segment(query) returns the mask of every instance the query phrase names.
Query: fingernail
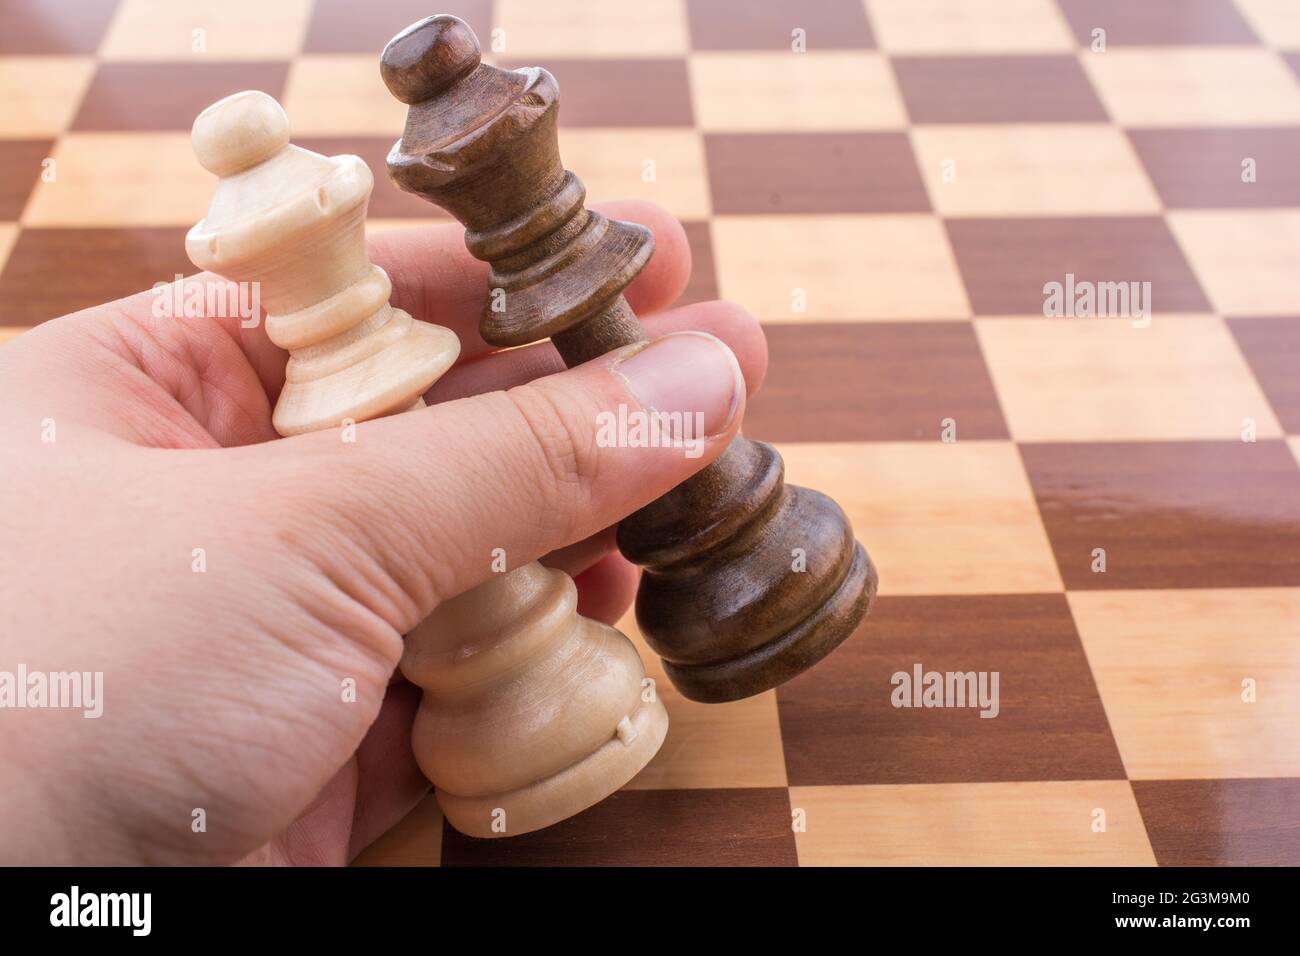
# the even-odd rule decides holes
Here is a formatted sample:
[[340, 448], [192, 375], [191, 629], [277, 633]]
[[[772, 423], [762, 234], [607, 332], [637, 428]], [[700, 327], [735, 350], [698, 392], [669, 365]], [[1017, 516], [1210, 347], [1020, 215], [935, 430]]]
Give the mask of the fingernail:
[[704, 332], [680, 332], [667, 335], [655, 340], [626, 358], [619, 359], [610, 369], [625, 380], [629, 389], [644, 408], [668, 415], [680, 413], [699, 423], [704, 436], [712, 437], [727, 431], [738, 412], [745, 387], [742, 372], [732, 351], [718, 338]]

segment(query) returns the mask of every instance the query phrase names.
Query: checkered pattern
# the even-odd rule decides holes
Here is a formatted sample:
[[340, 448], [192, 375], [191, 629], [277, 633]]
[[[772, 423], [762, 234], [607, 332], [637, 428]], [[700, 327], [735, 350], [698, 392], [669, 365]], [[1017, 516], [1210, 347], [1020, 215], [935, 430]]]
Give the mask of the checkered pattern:
[[[771, 375], [747, 413], [746, 432], [780, 446], [790, 480], [825, 490], [842, 503], [881, 571], [881, 599], [863, 631], [819, 667], [772, 693], [721, 707], [680, 700], [642, 643], [673, 720], [664, 750], [627, 789], [572, 821], [517, 839], [477, 843], [445, 829], [432, 798], [365, 855], [373, 863], [1300, 863], [1300, 631], [1300, 7], [1292, 0], [466, 0], [457, 5], [501, 65], [545, 64], [562, 82], [562, 153], [596, 199], [642, 195], [684, 219], [697, 259], [688, 299], [734, 298], [764, 320], [771, 348]], [[361, 155], [378, 171], [374, 225], [435, 217], [432, 207], [386, 186], [381, 165], [404, 117], [377, 77], [377, 53], [393, 32], [435, 10], [414, 0], [76, 0], [55, 4], [2, 0], [0, 10], [0, 318], [3, 335], [189, 270], [181, 236], [203, 214], [212, 186], [186, 142], [193, 115], [219, 95], [256, 86], [283, 100], [302, 146]], [[1070, 273], [1079, 281], [1150, 281], [1154, 318], [1147, 329], [1117, 319], [1043, 318], [1044, 285]], [[1000, 673], [1000, 715], [891, 707], [891, 674], [924, 669]]]

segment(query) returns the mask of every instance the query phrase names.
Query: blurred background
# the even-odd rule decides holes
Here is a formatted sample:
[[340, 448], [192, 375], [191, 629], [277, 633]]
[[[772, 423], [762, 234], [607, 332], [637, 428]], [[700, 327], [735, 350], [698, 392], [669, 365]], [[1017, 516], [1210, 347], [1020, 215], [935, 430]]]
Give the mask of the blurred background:
[[[378, 54], [393, 33], [434, 12], [466, 18], [496, 64], [546, 66], [561, 83], [561, 153], [595, 200], [633, 196], [660, 202], [683, 221], [696, 259], [685, 301], [732, 298], [763, 320], [771, 349], [771, 374], [747, 414], [746, 433], [780, 445], [790, 480], [822, 489], [842, 503], [881, 571], [881, 599], [863, 631], [824, 664], [775, 692], [720, 708], [679, 700], [626, 619], [673, 717], [664, 751], [626, 790], [578, 818], [537, 834], [484, 845], [445, 830], [432, 799], [367, 855], [375, 863], [1300, 863], [1300, 466], [1300, 5], [1292, 0], [470, 0], [453, 3], [331, 0], [0, 0], [0, 342], [44, 321], [191, 272], [182, 237], [204, 215], [214, 182], [193, 157], [187, 131], [201, 108], [238, 89], [259, 88], [282, 100], [299, 146], [362, 156], [376, 172], [370, 228], [422, 228], [441, 214], [388, 184], [383, 163], [406, 114], [379, 81]], [[924, 668], [1001, 674], [1000, 715], [892, 708], [890, 674]], [[1085, 311], [1084, 290], [1112, 292]]]

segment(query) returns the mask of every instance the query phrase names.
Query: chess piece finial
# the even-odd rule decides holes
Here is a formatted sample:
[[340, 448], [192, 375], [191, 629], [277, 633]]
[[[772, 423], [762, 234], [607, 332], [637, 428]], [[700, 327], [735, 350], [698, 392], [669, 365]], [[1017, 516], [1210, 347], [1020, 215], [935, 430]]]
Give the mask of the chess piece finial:
[[[480, 320], [481, 335], [495, 345], [512, 346], [549, 337], [569, 366], [647, 337], [621, 293], [647, 263], [654, 243], [648, 230], [586, 210], [584, 185], [560, 160], [557, 134], [558, 84], [545, 69], [503, 70], [481, 62], [471, 29], [453, 16], [435, 16], [414, 24], [388, 44], [381, 59], [381, 73], [391, 92], [410, 106], [403, 136], [388, 156], [389, 175], [397, 185], [449, 211], [467, 227], [465, 241], [473, 255], [490, 263], [490, 296]], [[663, 657], [670, 680], [690, 699], [715, 702], [747, 697], [778, 685], [812, 666], [851, 634], [868, 612], [876, 590], [876, 572], [839, 505], [817, 491], [784, 485], [782, 460], [771, 446], [738, 437], [717, 461], [620, 524], [617, 544], [628, 558], [645, 567], [637, 599], [637, 619], [650, 646]], [[806, 556], [806, 569], [797, 569], [799, 552]]]
[[433, 16], [410, 26], [387, 44], [381, 63], [381, 77], [395, 97], [408, 105], [423, 102], [438, 94], [476, 69], [481, 64], [481, 54], [476, 37], [464, 22], [452, 16]]
[[207, 216], [189, 231], [185, 246], [195, 265], [238, 282], [258, 282], [270, 340], [291, 353], [272, 423], [282, 436], [338, 425], [346, 419], [361, 421], [411, 407], [459, 355], [459, 341], [449, 329], [418, 321], [388, 303], [392, 287], [386, 272], [369, 262], [364, 243], [364, 219], [374, 180], [367, 166], [356, 156], [326, 157], [289, 144], [289, 122], [281, 106], [265, 92], [247, 91], [226, 98], [205, 109], [193, 123], [192, 142], [200, 164], [220, 178]]
[[512, 836], [547, 826], [593, 805], [633, 777], [657, 753], [669, 726], [666, 709], [645, 679], [644, 667], [633, 645], [616, 629], [576, 614], [576, 586], [567, 575], [532, 562], [445, 603], [408, 636], [401, 666], [404, 676], [425, 691], [413, 728], [412, 744], [423, 773], [435, 784], [437, 798], [448, 821], [460, 832], [477, 837]]

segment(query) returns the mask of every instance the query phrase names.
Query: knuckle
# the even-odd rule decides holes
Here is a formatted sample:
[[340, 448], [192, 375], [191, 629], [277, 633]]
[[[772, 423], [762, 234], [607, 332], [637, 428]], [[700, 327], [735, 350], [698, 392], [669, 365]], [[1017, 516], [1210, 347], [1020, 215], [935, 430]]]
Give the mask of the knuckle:
[[589, 497], [599, 473], [600, 455], [595, 439], [595, 428], [587, 426], [588, 417], [577, 402], [568, 401], [551, 390], [528, 385], [510, 390], [507, 394], [533, 441], [539, 466], [547, 480], [548, 493], [554, 495], [553, 504], [556, 510], [567, 511], [581, 506]]

